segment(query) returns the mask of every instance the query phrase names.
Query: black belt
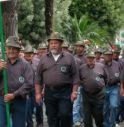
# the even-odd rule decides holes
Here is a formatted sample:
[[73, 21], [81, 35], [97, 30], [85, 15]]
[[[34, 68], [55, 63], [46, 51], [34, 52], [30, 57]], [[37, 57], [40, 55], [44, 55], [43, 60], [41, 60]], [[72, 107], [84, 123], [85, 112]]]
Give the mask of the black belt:
[[88, 95], [96, 95], [101, 92], [103, 91], [103, 87], [102, 89], [97, 89], [92, 92], [88, 91], [87, 92], [84, 88], [83, 90], [85, 94], [86, 93]]
[[107, 84], [107, 86], [112, 87], [113, 86], [117, 86], [118, 85], [118, 81], [117, 83], [109, 84]]
[[56, 86], [51, 86], [53, 85], [49, 86], [51, 85], [46, 85], [45, 89], [46, 87], [46, 89], [55, 90], [61, 90], [67, 88], [72, 88], [72, 86], [68, 84], [66, 85], [62, 85], [58, 86], [60, 85]]

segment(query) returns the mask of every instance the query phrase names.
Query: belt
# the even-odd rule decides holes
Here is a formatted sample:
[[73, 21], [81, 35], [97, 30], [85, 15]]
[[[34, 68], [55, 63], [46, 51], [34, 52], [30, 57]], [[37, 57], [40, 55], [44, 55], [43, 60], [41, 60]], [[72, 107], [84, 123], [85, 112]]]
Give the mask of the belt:
[[108, 84], [106, 85], [110, 87], [114, 86], [118, 86], [118, 83], [114, 83], [112, 84]]
[[84, 90], [83, 91], [88, 95], [96, 95], [104, 90], [102, 89], [98, 89], [92, 92]]
[[72, 86], [68, 84], [69, 85], [65, 84], [67, 85], [63, 85], [59, 86], [60, 85], [56, 86], [52, 86], [46, 85], [45, 89], [46, 87], [46, 89], [55, 90], [61, 90], [67, 88], [71, 88]]

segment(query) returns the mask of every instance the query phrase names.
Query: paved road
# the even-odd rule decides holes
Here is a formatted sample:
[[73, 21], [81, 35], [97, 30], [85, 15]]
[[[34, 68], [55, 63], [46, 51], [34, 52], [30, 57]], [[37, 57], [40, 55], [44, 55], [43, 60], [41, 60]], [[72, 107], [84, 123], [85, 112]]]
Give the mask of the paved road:
[[[118, 126], [120, 127], [124, 127], [124, 123], [122, 123]], [[47, 123], [45, 123], [43, 127], [48, 127]], [[82, 125], [82, 127], [83, 127], [83, 126]], [[94, 127], [95, 127], [95, 126], [94, 125]]]
[[[44, 109], [44, 126], [42, 127], [48, 127], [47, 120], [47, 118], [45, 114], [45, 107]], [[120, 123], [119, 127], [124, 127], [124, 122], [122, 123]], [[96, 127], [95, 124], [94, 127]], [[34, 122], [35, 124], [35, 119]], [[34, 127], [36, 127], [35, 125]], [[83, 127], [82, 125], [81, 127]]]
[[[120, 124], [119, 127], [124, 127], [124, 122]], [[45, 122], [43, 127], [48, 127], [47, 123]], [[82, 127], [83, 127], [83, 126], [82, 125]], [[94, 127], [95, 127], [95, 126], [94, 125]]]

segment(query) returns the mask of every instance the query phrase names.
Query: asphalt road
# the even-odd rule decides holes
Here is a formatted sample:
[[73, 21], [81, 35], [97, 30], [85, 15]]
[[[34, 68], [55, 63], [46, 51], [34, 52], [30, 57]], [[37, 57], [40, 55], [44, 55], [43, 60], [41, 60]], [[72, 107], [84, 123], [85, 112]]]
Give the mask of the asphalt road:
[[[44, 107], [44, 123], [43, 127], [48, 127], [47, 120], [47, 118], [45, 114], [45, 105]], [[124, 127], [124, 122], [123, 122], [121, 123], [120, 123], [118, 127]], [[34, 127], [36, 127], [36, 124], [35, 123], [36, 123], [34, 119], [34, 124], [35, 124]], [[94, 127], [97, 127], [95, 125], [94, 123]], [[80, 126], [83, 127], [83, 126], [84, 125]]]

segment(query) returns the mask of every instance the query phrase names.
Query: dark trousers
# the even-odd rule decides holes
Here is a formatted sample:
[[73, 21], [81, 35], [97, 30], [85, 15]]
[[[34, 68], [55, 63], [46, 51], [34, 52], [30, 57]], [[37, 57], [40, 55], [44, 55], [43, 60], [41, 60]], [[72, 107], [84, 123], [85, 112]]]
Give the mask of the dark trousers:
[[[26, 117], [26, 99], [19, 98], [14, 100], [13, 100], [10, 105], [11, 114], [12, 126], [13, 127], [25, 127]], [[3, 97], [0, 96], [0, 127], [6, 127], [6, 117], [5, 104], [3, 100]]]
[[92, 121], [94, 117], [95, 122], [97, 127], [103, 127], [103, 107], [104, 99], [104, 95], [100, 95], [98, 94], [92, 95], [91, 93], [91, 95], [86, 93], [86, 92], [82, 90], [83, 102], [84, 119], [84, 127], [93, 127], [93, 123]]
[[121, 102], [120, 107], [120, 113], [121, 121], [124, 121], [124, 97], [121, 97], [121, 101], [120, 104]]
[[124, 121], [124, 97], [122, 96], [120, 96], [120, 101], [119, 112], [117, 118], [117, 123]]
[[27, 98], [27, 114], [26, 119], [27, 123], [27, 127], [33, 127], [33, 120], [32, 116], [34, 112], [34, 108], [36, 108], [36, 114], [35, 112], [37, 126], [42, 124], [43, 126], [43, 108], [42, 104], [43, 106], [42, 101], [40, 104], [36, 104], [34, 95], [30, 96]]
[[36, 109], [36, 119], [37, 125], [43, 124], [43, 101], [41, 104], [37, 104], [35, 105]]
[[53, 90], [49, 88], [46, 88], [45, 91], [45, 97], [44, 99], [46, 107], [46, 115], [47, 113], [49, 127], [72, 127], [72, 107], [73, 105], [70, 98], [71, 94], [71, 88], [67, 87], [68, 88], [57, 89], [59, 90]]
[[34, 106], [34, 102], [33, 104], [34, 100], [33, 102], [34, 98], [33, 100], [34, 97], [31, 96], [27, 98], [27, 110], [26, 119], [27, 125], [25, 126], [29, 127], [33, 127], [33, 121], [32, 117]]

